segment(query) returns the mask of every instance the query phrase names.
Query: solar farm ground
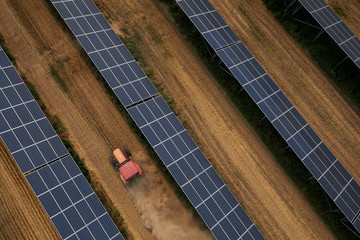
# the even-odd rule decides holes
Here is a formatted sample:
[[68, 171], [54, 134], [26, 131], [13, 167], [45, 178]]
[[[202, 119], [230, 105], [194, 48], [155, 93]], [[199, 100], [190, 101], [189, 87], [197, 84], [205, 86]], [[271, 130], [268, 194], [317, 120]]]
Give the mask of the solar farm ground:
[[[85, 160], [87, 166], [95, 178], [102, 186], [124, 219], [130, 233], [134, 239], [163, 239], [188, 238], [206, 239], [212, 236], [198, 223], [193, 221], [190, 213], [180, 202], [151, 160], [137, 138], [117, 111], [78, 54], [79, 45], [63, 32], [42, 1], [22, 0], [9, 1], [0, 0], [0, 31], [4, 36], [10, 51], [16, 58], [18, 67], [37, 88], [38, 92], [52, 114], [57, 114], [63, 121], [77, 150]], [[113, 28], [122, 36], [138, 32], [142, 45], [138, 45], [154, 73], [154, 78], [176, 102], [178, 111], [184, 114], [200, 146], [252, 218], [268, 239], [333, 239], [332, 234], [321, 221], [297, 189], [283, 172], [199, 59], [191, 45], [179, 34], [166, 5], [156, 0], [104, 0], [95, 2], [109, 19]], [[360, 153], [360, 133], [358, 128], [360, 119], [336, 90], [276, 21], [259, 0], [253, 1], [213, 0], [214, 5], [276, 82], [359, 183], [360, 177], [360, 163], [356, 161]], [[57, 236], [51, 232], [51, 223], [44, 221], [33, 222], [29, 220], [44, 210], [40, 209], [36, 212], [22, 211], [23, 218], [18, 218], [20, 206], [33, 206], [37, 200], [28, 194], [20, 195], [25, 180], [18, 177], [19, 188], [11, 187], [1, 197], [1, 201], [18, 195], [23, 201], [15, 201], [8, 212], [9, 228], [1, 228], [4, 234], [18, 234], [19, 238], [26, 236], [30, 239], [41, 239], [43, 235], [36, 235], [36, 231], [43, 231], [45, 236]], [[129, 147], [146, 172], [145, 178], [139, 180], [127, 191], [108, 163], [107, 157], [113, 148], [124, 145]], [[65, 71], [61, 76], [69, 90], [65, 93], [49, 74], [49, 63]], [[17, 167], [13, 164], [11, 172]], [[2, 158], [2, 162], [10, 158]]]

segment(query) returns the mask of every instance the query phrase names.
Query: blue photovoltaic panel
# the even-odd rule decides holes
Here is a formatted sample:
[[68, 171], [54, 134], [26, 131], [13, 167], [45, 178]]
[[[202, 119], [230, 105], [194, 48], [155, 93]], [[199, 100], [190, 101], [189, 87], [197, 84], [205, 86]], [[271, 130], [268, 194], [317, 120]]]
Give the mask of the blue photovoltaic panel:
[[220, 15], [214, 8], [207, 0], [198, 0], [196, 1], [178, 1], [178, 3], [193, 23], [208, 42], [214, 50], [225, 47], [234, 43], [240, 41], [236, 35]]
[[218, 239], [264, 239], [262, 235], [213, 168], [203, 154], [186, 130], [166, 103], [163, 98], [159, 96], [127, 109], [129, 113], [172, 175], [214, 235]]
[[8, 59], [4, 51], [0, 47], [0, 135], [12, 155], [23, 173], [28, 172], [47, 163], [67, 154], [69, 154], [61, 141], [20, 77]]
[[[221, 239], [264, 239], [262, 235], [227, 187], [194, 142], [188, 133], [165, 102], [161, 96], [146, 100], [149, 96], [153, 96], [158, 93], [141, 70], [123, 44], [112, 30], [95, 5], [91, 0], [84, 1], [80, 0], [62, 2], [57, 0], [52, 2], [103, 75], [123, 105], [128, 108], [129, 113], [170, 172], [192, 203], [216, 238]], [[111, 51], [118, 51], [126, 61], [126, 65], [131, 65], [134, 72], [138, 72], [137, 76], [141, 76], [147, 83], [142, 85], [146, 91], [152, 93], [138, 98], [140, 86], [131, 81], [125, 86], [132, 87], [131, 91], [123, 85], [122, 81], [129, 79], [130, 71], [122, 69], [122, 65], [113, 67], [122, 71], [111, 72], [111, 78], [107, 74], [110, 66], [102, 63], [107, 62], [113, 62], [114, 56]], [[217, 48], [225, 46], [234, 42], [234, 33], [227, 31], [228, 27], [222, 25], [215, 29], [207, 25], [210, 34], [208, 39], [214, 39], [215, 42], [220, 40], [215, 38], [215, 32], [229, 34], [226, 38], [221, 37], [221, 41]], [[213, 12], [205, 16], [209, 21], [223, 23], [223, 19]], [[98, 51], [108, 52], [98, 59]], [[96, 19], [91, 21], [87, 19], [87, 15], [95, 16]], [[130, 108], [130, 105], [138, 103], [140, 101], [144, 101]], [[105, 33], [101, 35], [94, 31]], [[108, 47], [103, 43], [109, 42]], [[110, 42], [116, 44], [111, 46]], [[116, 82], [112, 80], [115, 76]]]
[[[26, 178], [30, 184], [41, 203], [63, 239], [123, 239], [115, 225], [96, 195], [70, 155], [52, 163], [26, 175]], [[88, 234], [89, 238], [82, 238], [85, 232]]]
[[[44, 208], [63, 239], [123, 239], [119, 231], [95, 194], [92, 189], [50, 124], [4, 52], [0, 46], [0, 135], [18, 165]], [[86, 233], [88, 237], [82, 237]]]
[[324, 0], [298, 0], [302, 5], [314, 18], [320, 25], [330, 36], [341, 48], [354, 63], [360, 68], [360, 40], [349, 28], [331, 8]]
[[[218, 50], [216, 52], [219, 57], [245, 90], [259, 107], [268, 119], [297, 155], [344, 214], [350, 222], [354, 223], [356, 214], [360, 211], [360, 187], [322, 141], [266, 72], [242, 43], [236, 43]], [[189, 7], [194, 4], [195, 0], [178, 0], [179, 6], [184, 6], [185, 1]], [[187, 15], [188, 10], [184, 11]]]
[[360, 214], [359, 216], [360, 212], [359, 211], [357, 219], [354, 221], [354, 227], [358, 230], [356, 231], [360, 232]]
[[53, 4], [76, 37], [100, 72], [121, 102], [125, 106], [129, 106], [155, 95], [159, 93], [157, 91], [130, 53], [126, 48], [123, 43], [110, 26], [107, 21], [96, 6], [93, 1], [86, 0], [86, 1], [81, 0], [67, 1], [51, 0]]

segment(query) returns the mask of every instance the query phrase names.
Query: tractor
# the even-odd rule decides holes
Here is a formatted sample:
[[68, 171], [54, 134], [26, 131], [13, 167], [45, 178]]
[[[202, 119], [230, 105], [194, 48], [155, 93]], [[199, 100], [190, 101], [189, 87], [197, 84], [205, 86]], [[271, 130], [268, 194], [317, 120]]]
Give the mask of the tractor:
[[119, 174], [121, 179], [125, 186], [129, 184], [135, 177], [143, 175], [144, 173], [139, 164], [132, 161], [129, 158], [132, 154], [126, 146], [124, 146], [124, 150], [123, 151], [119, 148], [115, 149], [113, 152], [114, 158], [111, 156], [109, 156], [109, 160], [113, 167], [117, 170], [119, 170]]

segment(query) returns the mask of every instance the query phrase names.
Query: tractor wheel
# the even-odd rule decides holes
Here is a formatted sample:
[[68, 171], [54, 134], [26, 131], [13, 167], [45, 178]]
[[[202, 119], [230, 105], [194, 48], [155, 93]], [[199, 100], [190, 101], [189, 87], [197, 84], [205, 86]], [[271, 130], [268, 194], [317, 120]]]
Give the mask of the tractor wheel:
[[116, 167], [116, 164], [111, 156], [108, 157], [108, 158], [110, 162], [113, 167]]
[[124, 147], [124, 151], [127, 156], [128, 157], [132, 156], [132, 155], [129, 149], [125, 146]]

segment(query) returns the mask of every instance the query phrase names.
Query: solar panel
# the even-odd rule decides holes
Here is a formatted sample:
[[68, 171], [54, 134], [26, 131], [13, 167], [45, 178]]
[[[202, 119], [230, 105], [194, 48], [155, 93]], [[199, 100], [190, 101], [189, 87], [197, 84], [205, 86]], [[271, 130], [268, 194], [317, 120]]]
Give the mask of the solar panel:
[[[261, 66], [242, 43], [236, 43], [215, 51], [218, 56], [241, 85], [288, 144], [309, 170], [350, 222], [354, 223], [356, 215], [360, 210], [360, 187], [305, 120]], [[185, 6], [184, 1], [188, 7], [198, 2], [194, 0], [178, 0], [179, 6]]]
[[191, 1], [178, 1], [178, 3], [182, 8], [188, 16], [193, 23], [209, 43], [214, 50], [227, 46], [236, 42], [241, 41], [220, 15], [208, 1], [199, 0], [195, 2]]
[[51, 0], [53, 4], [76, 37], [100, 72], [121, 102], [126, 107], [134, 104], [157, 94], [157, 91], [120, 39], [112, 29], [93, 1], [84, 1], [80, 0], [70, 1]]
[[355, 229], [358, 229], [356, 230], [360, 232], [360, 215], [359, 217], [360, 212], [359, 211], [357, 219], [355, 220], [353, 224], [354, 224]]
[[50, 218], [63, 239], [124, 239], [76, 164], [27, 88], [0, 46], [0, 135], [5, 144], [35, 193]]
[[210, 164], [196, 144], [166, 103], [163, 98], [159, 96], [128, 109], [129, 113], [143, 133], [158, 155], [205, 222], [216, 238], [221, 239], [237, 239], [241, 238], [246, 239], [245, 234], [253, 237], [249, 239], [264, 239], [254, 224]]
[[[121, 103], [127, 108], [128, 112], [186, 195], [216, 238], [221, 239], [265, 239], [260, 232], [219, 176], [166, 103], [162, 97], [155, 95], [159, 94], [132, 57], [119, 38], [112, 30], [95, 5], [91, 0], [78, 0], [65, 2], [53, 0], [52, 2], [70, 28], [114, 91]], [[119, 52], [125, 58], [127, 66], [131, 63], [133, 69], [137, 69], [137, 76], [147, 80], [143, 85], [145, 90], [152, 94], [146, 94], [142, 97], [137, 97], [140, 90], [140, 85], [135, 85], [133, 81], [129, 81], [131, 72], [122, 68], [122, 63], [113, 67], [122, 71], [112, 71], [112, 78], [107, 75], [108, 68], [113, 66], [114, 55], [110, 54], [112, 50]], [[211, 29], [208, 25], [210, 31], [209, 38], [214, 39], [215, 32], [219, 33], [228, 27], [221, 26], [217, 29]], [[206, 17], [212, 21], [221, 21], [216, 14], [209, 13]], [[103, 51], [107, 53], [101, 56], [101, 62], [93, 53]], [[223, 41], [215, 46], [222, 47], [235, 41]], [[133, 87], [135, 91], [130, 91], [124, 87], [125, 80], [128, 87]], [[86, 17], [90, 15], [95, 17], [92, 22]], [[95, 41], [94, 33], [97, 37]], [[121, 45], [121, 50], [117, 47]], [[112, 82], [113, 78], [117, 80]], [[105, 62], [112, 63], [109, 65]]]
[[349, 28], [331, 8], [324, 0], [299, 0], [300, 4], [308, 11], [319, 24], [330, 36], [341, 48], [354, 63], [360, 68], [360, 40]]

